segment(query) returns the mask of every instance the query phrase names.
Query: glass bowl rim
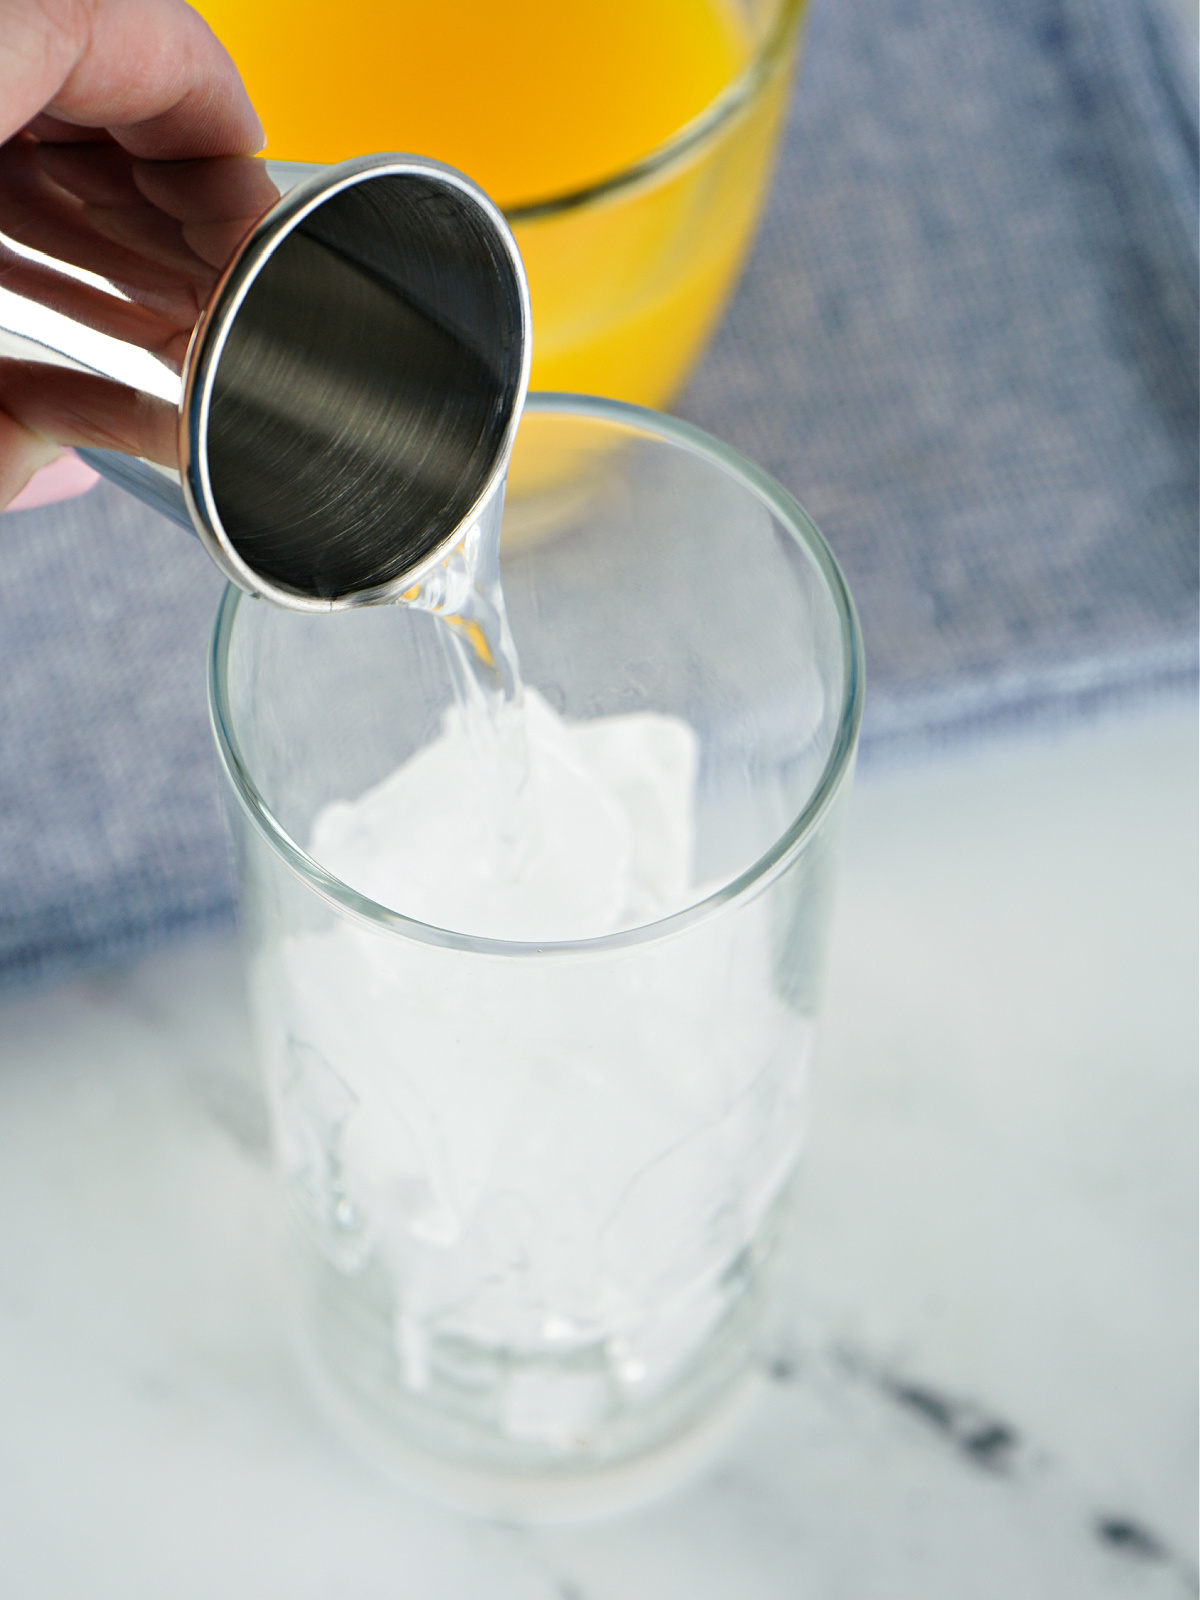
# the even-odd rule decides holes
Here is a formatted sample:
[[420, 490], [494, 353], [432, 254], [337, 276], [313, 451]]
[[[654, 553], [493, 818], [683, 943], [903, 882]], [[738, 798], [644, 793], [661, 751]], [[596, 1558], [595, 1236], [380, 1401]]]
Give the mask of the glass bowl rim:
[[743, 69], [697, 114], [654, 149], [613, 174], [579, 188], [543, 198], [520, 201], [500, 208], [510, 225], [519, 225], [554, 217], [620, 193], [655, 176], [693, 152], [750, 104], [787, 54], [806, 7], [806, 0], [780, 0], [778, 11], [768, 31]]
[[861, 722], [865, 685], [862, 638], [857, 615], [846, 581], [828, 544], [798, 501], [769, 475], [734, 448], [686, 422], [649, 409], [599, 397], [543, 392], [527, 396], [526, 412], [581, 417], [636, 430], [713, 463], [752, 494], [798, 540], [824, 580], [838, 620], [844, 670], [842, 701], [837, 730], [822, 772], [800, 812], [753, 863], [704, 898], [662, 918], [621, 931], [568, 941], [512, 941], [456, 932], [410, 918], [359, 893], [325, 869], [290, 837], [261, 795], [241, 754], [228, 701], [228, 661], [234, 623], [239, 606], [253, 599], [231, 583], [226, 585], [213, 624], [207, 674], [209, 717], [221, 766], [244, 815], [265, 844], [302, 883], [337, 910], [362, 925], [430, 945], [484, 955], [524, 957], [613, 951], [653, 942], [694, 926], [727, 905], [748, 898], [780, 876], [807, 847], [851, 772]]

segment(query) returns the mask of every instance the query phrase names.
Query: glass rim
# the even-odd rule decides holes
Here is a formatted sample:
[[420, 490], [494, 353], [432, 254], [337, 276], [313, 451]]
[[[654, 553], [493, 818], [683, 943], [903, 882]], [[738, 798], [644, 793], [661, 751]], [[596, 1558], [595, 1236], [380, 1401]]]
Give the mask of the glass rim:
[[222, 768], [243, 813], [265, 844], [300, 881], [339, 912], [368, 927], [426, 944], [483, 955], [522, 957], [600, 953], [651, 943], [689, 928], [774, 881], [806, 849], [848, 776], [857, 746], [865, 688], [862, 638], [854, 603], [832, 550], [799, 502], [773, 478], [731, 446], [682, 420], [625, 402], [582, 395], [541, 392], [527, 396], [525, 412], [579, 417], [634, 429], [711, 462], [755, 496], [803, 547], [823, 578], [837, 614], [844, 667], [843, 689], [837, 731], [821, 774], [797, 815], [756, 860], [707, 896], [663, 917], [628, 929], [573, 940], [517, 941], [467, 934], [421, 922], [369, 898], [334, 876], [297, 844], [278, 821], [253, 780], [235, 734], [228, 696], [228, 661], [234, 621], [240, 605], [253, 599], [230, 582], [219, 603], [212, 632], [207, 677], [210, 722]]
[[608, 177], [558, 195], [522, 201], [501, 208], [510, 226], [546, 219], [610, 197], [639, 184], [687, 156], [750, 104], [788, 51], [805, 8], [806, 0], [780, 0], [779, 10], [768, 31], [743, 69], [697, 114], [654, 149]]

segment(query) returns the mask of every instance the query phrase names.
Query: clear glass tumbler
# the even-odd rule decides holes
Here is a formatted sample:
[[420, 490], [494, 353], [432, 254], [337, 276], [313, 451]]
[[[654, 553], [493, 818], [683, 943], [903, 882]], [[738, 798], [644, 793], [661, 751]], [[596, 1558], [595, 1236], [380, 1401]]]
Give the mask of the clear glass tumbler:
[[851, 599], [831, 552], [798, 503], [736, 452], [681, 422], [610, 400], [531, 395], [517, 445], [538, 491], [509, 499], [502, 543], [502, 579], [526, 683], [573, 722], [652, 710], [683, 719], [697, 736], [692, 820], [654, 843], [646, 867], [681, 861], [692, 887], [679, 910], [647, 924], [576, 941], [504, 942], [421, 923], [343, 883], [308, 851], [314, 818], [333, 802], [358, 798], [434, 739], [454, 694], [435, 618], [400, 606], [309, 617], [227, 592], [217, 615], [210, 670], [211, 720], [234, 802], [252, 1013], [302, 1259], [304, 1350], [325, 1398], [410, 1479], [491, 1511], [537, 1512], [683, 1457], [748, 1373], [774, 1239], [805, 1135], [805, 1105], [841, 804], [849, 786], [864, 693], [861, 643]]
[[198, 0], [197, 7], [229, 49], [266, 127], [271, 160], [332, 163], [372, 150], [421, 152], [460, 168], [506, 211], [529, 275], [534, 335], [532, 381], [534, 388], [586, 390], [659, 407], [677, 393], [712, 332], [739, 272], [761, 210], [784, 116], [806, 0], [628, 0], [557, 6], [540, 0], [498, 6], [490, 0], [461, 0], [442, 8], [405, 0], [344, 0], [333, 23], [328, 7], [313, 0]]

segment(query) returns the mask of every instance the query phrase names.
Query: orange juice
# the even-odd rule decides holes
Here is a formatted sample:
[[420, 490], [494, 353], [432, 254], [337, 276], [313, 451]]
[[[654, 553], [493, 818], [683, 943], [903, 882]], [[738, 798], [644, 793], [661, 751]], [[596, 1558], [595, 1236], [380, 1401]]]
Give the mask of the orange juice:
[[[533, 309], [533, 386], [605, 393], [659, 405], [674, 391], [716, 318], [757, 212], [786, 79], [786, 39], [774, 74], [705, 142], [635, 182], [621, 176], [659, 150], [746, 73], [764, 44], [735, 0], [428, 0], [197, 0], [199, 9], [231, 52], [268, 133], [268, 157], [325, 163], [376, 150], [410, 151], [442, 159], [473, 177], [509, 213], [528, 268]], [[772, 31], [783, 34], [800, 0], [769, 0], [780, 16]], [[564, 208], [560, 202], [611, 180], [610, 191]]]

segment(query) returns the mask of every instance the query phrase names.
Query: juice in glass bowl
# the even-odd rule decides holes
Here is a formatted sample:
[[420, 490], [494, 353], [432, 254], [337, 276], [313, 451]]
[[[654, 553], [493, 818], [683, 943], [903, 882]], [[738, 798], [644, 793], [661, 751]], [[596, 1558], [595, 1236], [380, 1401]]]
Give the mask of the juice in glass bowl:
[[803, 0], [459, 0], [438, 6], [419, 0], [196, 0], [199, 9], [231, 52], [267, 130], [270, 158], [327, 163], [375, 150], [412, 151], [446, 161], [478, 181], [508, 214], [527, 266], [533, 311], [533, 388], [595, 392], [657, 407], [671, 400], [703, 346], [736, 276], [760, 207], [785, 98]]

